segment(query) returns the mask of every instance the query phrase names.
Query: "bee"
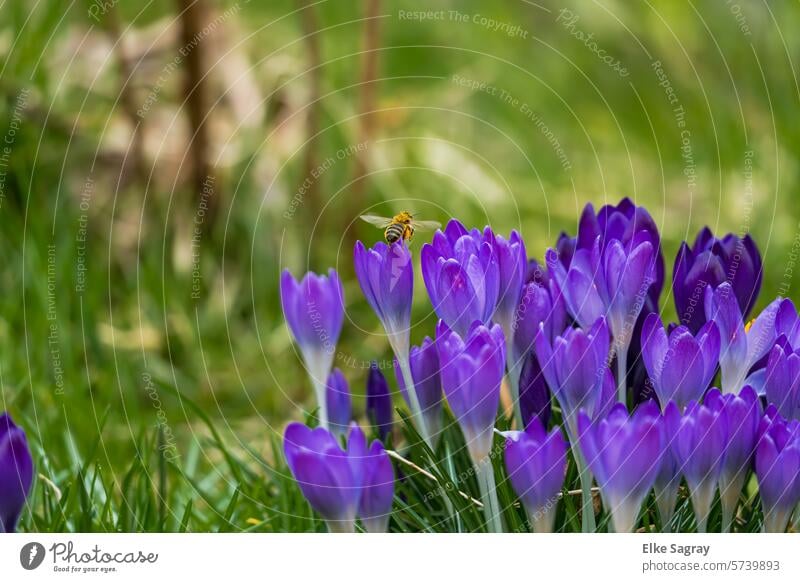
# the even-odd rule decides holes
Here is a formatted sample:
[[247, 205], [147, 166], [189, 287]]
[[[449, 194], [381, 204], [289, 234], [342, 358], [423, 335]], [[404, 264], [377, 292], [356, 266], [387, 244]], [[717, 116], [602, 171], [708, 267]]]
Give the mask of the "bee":
[[411, 240], [416, 230], [431, 230], [439, 228], [441, 224], [435, 221], [423, 221], [415, 220], [412, 214], [407, 211], [402, 211], [391, 218], [385, 217], [381, 217], [369, 214], [360, 216], [361, 219], [374, 226], [385, 229], [384, 234], [386, 241], [390, 244], [400, 240], [407, 241]]

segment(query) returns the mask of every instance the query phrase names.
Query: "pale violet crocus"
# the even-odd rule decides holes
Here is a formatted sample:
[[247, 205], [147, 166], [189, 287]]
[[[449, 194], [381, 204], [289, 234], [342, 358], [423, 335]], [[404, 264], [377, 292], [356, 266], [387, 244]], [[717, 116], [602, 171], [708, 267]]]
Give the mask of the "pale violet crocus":
[[307, 371], [313, 384], [319, 411], [320, 426], [328, 427], [326, 395], [326, 382], [331, 370], [335, 354], [335, 347], [342, 329], [344, 313], [342, 284], [335, 270], [330, 269], [327, 276], [308, 272], [299, 283], [287, 269], [282, 273], [280, 285], [281, 301], [286, 322], [292, 335], [300, 350]]
[[781, 533], [785, 531], [793, 510], [800, 502], [800, 421], [783, 419], [774, 406], [770, 406], [762, 417], [759, 428], [759, 436], [755, 456], [755, 470], [758, 482], [764, 516], [764, 531], [774, 533]]
[[333, 434], [339, 438], [346, 433], [352, 419], [352, 410], [351, 397], [348, 383], [342, 371], [338, 368], [334, 368], [329, 377], [326, 384], [326, 400], [330, 430]]
[[441, 382], [448, 403], [463, 433], [469, 453], [475, 467], [483, 501], [489, 531], [497, 532], [502, 530], [500, 509], [495, 488], [494, 475], [490, 453], [492, 445], [494, 426], [500, 400], [500, 390], [505, 367], [505, 340], [500, 325], [486, 326], [476, 322], [464, 338], [441, 322], [437, 328], [436, 345], [439, 357]]
[[751, 467], [757, 441], [759, 422], [761, 418], [761, 405], [755, 392], [751, 386], [745, 386], [739, 394], [722, 394], [716, 390], [710, 391], [705, 402], [710, 407], [724, 410], [727, 417], [728, 431], [719, 483], [722, 512], [722, 532], [730, 531], [740, 496]]
[[582, 411], [579, 418], [579, 439], [582, 452], [597, 480], [604, 503], [611, 516], [611, 520], [614, 530], [619, 533], [633, 532], [644, 499], [653, 486], [665, 452], [666, 440], [663, 422], [658, 406], [651, 400], [642, 404], [629, 416], [626, 406], [618, 402], [604, 419], [593, 421]]
[[413, 293], [414, 270], [410, 252], [404, 241], [400, 241], [389, 245], [379, 241], [369, 250], [359, 240], [355, 246], [354, 254], [355, 272], [364, 295], [381, 322], [396, 358], [406, 386], [411, 388], [408, 392], [412, 417], [423, 439], [430, 444], [431, 440], [414, 385], [409, 363], [411, 312]]
[[584, 532], [594, 531], [595, 527], [593, 499], [591, 493], [591, 476], [578, 443], [578, 415], [581, 410], [588, 411], [593, 418], [602, 418], [615, 400], [615, 386], [613, 377], [608, 367], [608, 357], [610, 346], [609, 330], [604, 317], [599, 317], [587, 332], [579, 328], [568, 328], [551, 342], [542, 325], [535, 341], [536, 353], [546, 382], [561, 407], [562, 415], [569, 436], [581, 479], [583, 511], [582, 516], [582, 528]]
[[494, 235], [494, 248], [498, 263], [499, 279], [499, 294], [493, 320], [500, 325], [503, 330], [507, 344], [506, 352], [508, 356], [507, 366], [512, 399], [515, 404], [515, 414], [518, 427], [524, 428], [519, 405], [519, 376], [521, 369], [513, 360], [513, 351], [515, 335], [515, 330], [518, 324], [519, 311], [528, 264], [524, 242], [517, 231], [512, 231], [508, 240], [499, 235]]
[[673, 329], [668, 335], [659, 316], [655, 313], [650, 313], [645, 320], [642, 332], [642, 355], [644, 363], [662, 408], [672, 400], [683, 409], [691, 400], [700, 400], [715, 376], [720, 350], [720, 333], [714, 321], [706, 322], [694, 336], [687, 327], [681, 325]]
[[[427, 336], [419, 346], [412, 346], [410, 353], [410, 368], [422, 414], [431, 439], [430, 443], [434, 449], [441, 435], [442, 415], [442, 389], [440, 375], [439, 355], [434, 341]], [[400, 373], [399, 366], [395, 366], [397, 383], [403, 399], [409, 403], [409, 394], [402, 373]]]
[[775, 321], [782, 299], [777, 299], [771, 303], [749, 324], [745, 327], [737, 298], [730, 283], [724, 282], [715, 289], [706, 286], [704, 306], [707, 319], [714, 321], [719, 328], [721, 343], [720, 355], [721, 389], [723, 393], [738, 393], [746, 383], [755, 385], [757, 380], [747, 380], [751, 369], [772, 347], [776, 340]]
[[[673, 440], [672, 449], [678, 463], [679, 470], [685, 478], [689, 488], [697, 525], [698, 532], [705, 533], [712, 502], [719, 482], [724, 462], [729, 433], [728, 412], [726, 408], [711, 404], [707, 405], [691, 401], [683, 414], [673, 401], [666, 406], [664, 413], [669, 439]], [[706, 399], [713, 403], [715, 397], [710, 394]]]
[[545, 428], [537, 419], [533, 419], [526, 429], [515, 433], [507, 439], [504, 454], [506, 468], [514, 490], [520, 498], [535, 532], [540, 533], [552, 532], [555, 519], [558, 496], [564, 481], [567, 465], [567, 447], [561, 432], [557, 427], [548, 434]]

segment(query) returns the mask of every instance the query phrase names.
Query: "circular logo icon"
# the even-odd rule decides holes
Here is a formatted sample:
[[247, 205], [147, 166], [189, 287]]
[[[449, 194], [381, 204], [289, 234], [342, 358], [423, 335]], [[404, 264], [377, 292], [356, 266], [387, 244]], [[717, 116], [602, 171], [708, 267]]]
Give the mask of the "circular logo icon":
[[33, 570], [40, 566], [45, 557], [45, 549], [43, 545], [37, 542], [29, 542], [23, 546], [20, 552], [20, 562], [23, 568], [27, 570]]

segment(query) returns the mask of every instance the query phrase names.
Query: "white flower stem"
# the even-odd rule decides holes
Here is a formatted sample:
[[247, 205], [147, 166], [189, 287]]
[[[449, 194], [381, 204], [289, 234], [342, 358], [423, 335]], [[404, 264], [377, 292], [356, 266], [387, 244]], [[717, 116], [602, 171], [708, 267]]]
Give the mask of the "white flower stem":
[[327, 526], [330, 533], [355, 533], [355, 524], [353, 520], [331, 520], [326, 522]]
[[407, 355], [401, 354], [396, 352], [396, 354], [408, 397], [413, 418], [422, 437], [426, 444], [433, 450], [433, 442], [428, 432], [425, 420], [416, 391], [410, 367], [409, 359]]
[[616, 349], [617, 363], [617, 375], [618, 401], [627, 404], [627, 362], [628, 342], [625, 342], [625, 345], [619, 344]]
[[474, 462], [477, 478], [481, 492], [481, 499], [483, 503], [486, 518], [487, 530], [491, 533], [500, 533], [503, 531], [499, 505], [496, 492], [493, 469], [490, 457], [488, 456], [483, 459]]
[[596, 529], [596, 525], [594, 511], [594, 504], [591, 490], [592, 480], [592, 476], [576, 441], [572, 448], [580, 478], [582, 495], [582, 532], [587, 533], [593, 533]]
[[320, 381], [319, 379], [312, 375], [312, 381], [318, 405], [318, 410], [319, 426], [329, 431], [329, 425], [326, 395], [326, 385], [325, 381]]

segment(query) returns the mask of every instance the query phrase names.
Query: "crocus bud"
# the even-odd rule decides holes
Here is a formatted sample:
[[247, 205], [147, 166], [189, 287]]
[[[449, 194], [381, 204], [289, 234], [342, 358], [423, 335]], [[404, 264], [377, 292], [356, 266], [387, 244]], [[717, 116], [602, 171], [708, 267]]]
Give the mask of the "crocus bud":
[[512, 231], [508, 240], [499, 235], [494, 235], [494, 250], [498, 261], [499, 279], [499, 294], [494, 319], [503, 329], [505, 336], [509, 339], [513, 338], [513, 330], [516, 313], [519, 305], [525, 276], [527, 269], [527, 257], [524, 242], [517, 231]]
[[576, 435], [575, 426], [578, 410], [583, 409], [589, 410], [594, 417], [605, 403], [603, 397], [605, 388], [609, 382], [613, 389], [614, 382], [608, 367], [608, 355], [610, 342], [608, 328], [604, 318], [598, 318], [587, 332], [579, 328], [568, 328], [551, 343], [542, 328], [536, 338], [536, 355], [548, 385], [561, 406], [563, 417], [573, 439]]
[[[431, 338], [425, 337], [422, 343], [418, 346], [412, 346], [410, 353], [410, 367], [418, 400], [425, 425], [432, 440], [432, 444], [435, 446], [441, 433], [442, 411], [442, 389], [440, 375], [439, 357], [435, 343]], [[398, 366], [395, 366], [396, 377], [401, 395], [408, 404], [409, 398], [405, 382]]]
[[556, 513], [557, 499], [565, 477], [567, 461], [566, 456], [567, 447], [560, 430], [556, 427], [549, 435], [538, 419], [534, 418], [525, 430], [515, 433], [515, 437], [507, 440], [504, 454], [506, 466], [513, 488], [520, 498], [535, 531], [545, 533], [552, 531]]
[[359, 241], [355, 245], [354, 256], [355, 272], [364, 295], [381, 322], [393, 349], [399, 358], [406, 358], [409, 347], [409, 339], [412, 301], [413, 295], [413, 265], [410, 252], [404, 242], [398, 242], [388, 245], [382, 242], [377, 243], [369, 250]]
[[755, 467], [764, 515], [764, 529], [768, 532], [777, 533], [785, 531], [793, 509], [800, 501], [800, 421], [794, 420], [788, 421], [780, 416], [775, 407], [770, 406], [761, 421], [759, 429], [760, 435], [755, 454]]
[[332, 366], [335, 353], [335, 347], [341, 331], [344, 315], [342, 286], [336, 271], [330, 269], [327, 277], [308, 272], [299, 283], [288, 270], [283, 272], [281, 279], [281, 297], [284, 314], [287, 324], [301, 352], [307, 371], [311, 378], [320, 410], [320, 419], [322, 426], [327, 426], [327, 413], [325, 385]]
[[527, 356], [534, 348], [534, 340], [542, 326], [546, 336], [551, 343], [557, 336], [563, 332], [567, 324], [567, 316], [562, 295], [553, 281], [539, 282], [529, 282], [524, 285], [521, 298], [516, 313], [512, 349], [509, 368], [523, 365]]
[[488, 227], [482, 232], [476, 229], [469, 231], [457, 220], [451, 220], [443, 231], [436, 231], [431, 243], [423, 246], [421, 254], [422, 272], [426, 287], [436, 313], [451, 329], [462, 337], [466, 337], [473, 322], [489, 323], [494, 315], [500, 291], [500, 272], [494, 235]]
[[351, 397], [348, 383], [340, 369], [334, 368], [327, 381], [326, 386], [326, 398], [329, 422], [331, 432], [338, 437], [339, 436], [345, 434], [352, 419], [352, 414]]
[[523, 422], [526, 427], [535, 419], [545, 427], [549, 424], [551, 413], [550, 392], [535, 353], [530, 353], [526, 358], [520, 376], [520, 406]]
[[377, 430], [380, 440], [383, 442], [391, 431], [393, 419], [391, 394], [385, 377], [379, 368], [376, 362], [372, 362], [370, 368], [367, 379], [366, 392], [366, 410], [367, 416], [370, 422]]
[[585, 412], [580, 413], [578, 422], [580, 447], [587, 462], [598, 483], [606, 507], [611, 516], [615, 532], [624, 533], [633, 532], [643, 500], [654, 484], [665, 451], [666, 439], [662, 419], [657, 405], [651, 400], [638, 407], [630, 417], [625, 404], [617, 403], [605, 419], [593, 422]]
[[677, 459], [680, 471], [684, 476], [689, 487], [697, 524], [698, 531], [704, 532], [714, 496], [721, 474], [729, 431], [726, 409], [698, 404], [696, 401], [691, 401], [682, 416], [679, 408], [675, 402], [671, 402], [666, 406], [664, 414], [674, 453]]
[[30, 491], [33, 478], [33, 461], [24, 431], [16, 426], [8, 413], [3, 413], [0, 417], [0, 533], [14, 532], [28, 495]]
[[722, 467], [719, 484], [723, 516], [723, 532], [729, 530], [732, 524], [740, 494], [751, 466], [757, 440], [759, 423], [761, 416], [761, 406], [755, 391], [747, 385], [738, 395], [730, 394], [721, 395], [717, 390], [710, 391], [704, 403], [715, 409], [723, 409], [727, 418], [728, 436], [724, 449]]
[[762, 280], [762, 261], [757, 247], [749, 235], [741, 238], [731, 233], [718, 240], [707, 226], [697, 236], [691, 249], [686, 242], [682, 243], [675, 260], [673, 274], [673, 289], [679, 320], [694, 333], [699, 330], [706, 321], [706, 315], [702, 308], [702, 301], [706, 288], [713, 289], [727, 281], [731, 287], [741, 313], [746, 318], [754, 306], [759, 294]]
[[503, 333], [499, 325], [489, 327], [476, 323], [465, 338], [441, 323], [437, 329], [436, 345], [438, 350], [441, 382], [448, 402], [461, 428], [473, 462], [478, 463], [487, 458], [491, 448], [494, 424], [499, 404], [501, 384], [505, 366], [505, 343]]
[[381, 443], [377, 440], [372, 443], [367, 454], [363, 460], [364, 479], [359, 506], [359, 517], [364, 528], [371, 533], [382, 533], [387, 531], [392, 506], [394, 487], [394, 474], [391, 462]]
[[720, 349], [720, 335], [715, 322], [707, 322], [695, 336], [684, 326], [679, 326], [672, 330], [668, 336], [657, 313], [651, 313], [645, 321], [642, 333], [642, 356], [650, 378], [662, 407], [672, 400], [682, 409], [692, 400], [700, 400], [716, 372]]

